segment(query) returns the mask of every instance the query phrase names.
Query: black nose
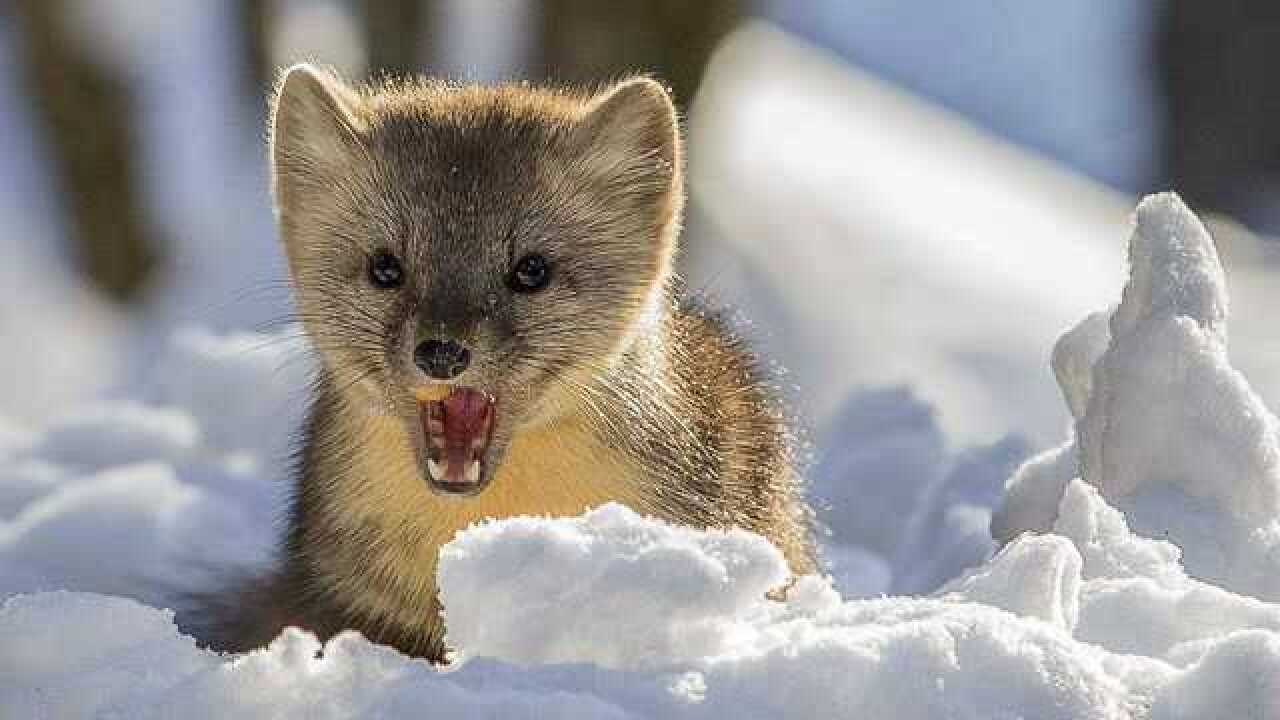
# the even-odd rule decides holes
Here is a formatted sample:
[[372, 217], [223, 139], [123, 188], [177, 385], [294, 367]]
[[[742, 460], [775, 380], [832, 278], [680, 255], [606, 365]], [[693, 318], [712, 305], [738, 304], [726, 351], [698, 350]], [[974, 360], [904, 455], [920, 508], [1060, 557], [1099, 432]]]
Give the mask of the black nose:
[[470, 352], [465, 346], [452, 340], [443, 341], [431, 338], [419, 344], [414, 353], [415, 364], [428, 375], [436, 379], [447, 380], [458, 376], [469, 366]]

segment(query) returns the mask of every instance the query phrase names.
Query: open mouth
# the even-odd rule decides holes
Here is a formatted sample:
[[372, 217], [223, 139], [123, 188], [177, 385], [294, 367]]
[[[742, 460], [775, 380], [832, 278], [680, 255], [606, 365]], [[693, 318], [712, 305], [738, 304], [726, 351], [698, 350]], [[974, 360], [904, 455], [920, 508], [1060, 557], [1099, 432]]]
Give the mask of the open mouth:
[[433, 488], [448, 493], [467, 494], [477, 492], [486, 476], [484, 469], [485, 456], [491, 440], [494, 422], [495, 401], [492, 395], [474, 388], [463, 386], [438, 387], [433, 400], [426, 391], [418, 393], [419, 413], [425, 439], [426, 473]]

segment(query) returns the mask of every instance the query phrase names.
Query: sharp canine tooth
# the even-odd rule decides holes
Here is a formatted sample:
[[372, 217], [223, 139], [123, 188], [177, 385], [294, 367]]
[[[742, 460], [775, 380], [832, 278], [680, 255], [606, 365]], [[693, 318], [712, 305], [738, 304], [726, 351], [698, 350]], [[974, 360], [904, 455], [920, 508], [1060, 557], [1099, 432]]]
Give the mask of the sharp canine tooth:
[[472, 460], [468, 465], [466, 469], [465, 476], [466, 481], [470, 484], [478, 483], [480, 471], [480, 462], [477, 460]]
[[445, 474], [445, 469], [435, 460], [429, 457], [427, 460], [428, 468], [429, 472], [433, 479], [438, 481], [442, 480]]

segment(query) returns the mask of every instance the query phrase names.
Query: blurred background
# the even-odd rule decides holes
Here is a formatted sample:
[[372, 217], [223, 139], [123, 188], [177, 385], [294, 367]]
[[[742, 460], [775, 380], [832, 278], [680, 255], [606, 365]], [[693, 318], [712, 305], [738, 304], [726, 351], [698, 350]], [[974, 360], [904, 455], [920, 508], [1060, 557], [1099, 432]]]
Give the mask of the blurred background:
[[1280, 129], [1280, 4], [1265, 1], [1113, 0], [1103, 3], [1030, 3], [1013, 0], [657, 0], [623, 3], [582, 0], [13, 0], [0, 6], [0, 341], [6, 352], [0, 390], [0, 428], [37, 426], [89, 398], [146, 387], [157, 349], [178, 328], [271, 329], [288, 314], [289, 295], [268, 201], [263, 132], [265, 101], [276, 68], [304, 58], [335, 65], [349, 77], [416, 72], [474, 81], [515, 80], [597, 83], [639, 70], [669, 82], [687, 122], [690, 201], [682, 268], [695, 288], [736, 309], [776, 370], [807, 437], [807, 473], [834, 538], [829, 556], [851, 591], [920, 591], [991, 550], [985, 520], [1008, 471], [1030, 452], [1062, 440], [1068, 418], [1047, 362], [1054, 341], [1069, 325], [1115, 301], [1123, 282], [1127, 217], [1139, 194], [1173, 188], [1212, 222], [1232, 283], [1236, 361], [1273, 406], [1280, 395], [1280, 341], [1273, 339], [1277, 252], [1267, 236], [1280, 230]]

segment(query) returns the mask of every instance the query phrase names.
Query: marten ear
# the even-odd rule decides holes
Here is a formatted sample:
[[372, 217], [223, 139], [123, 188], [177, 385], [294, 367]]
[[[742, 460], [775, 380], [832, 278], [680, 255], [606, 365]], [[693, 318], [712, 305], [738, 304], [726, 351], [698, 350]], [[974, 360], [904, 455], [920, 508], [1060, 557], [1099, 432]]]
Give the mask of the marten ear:
[[646, 189], [659, 197], [678, 198], [680, 191], [681, 154], [678, 115], [668, 93], [661, 84], [647, 77], [637, 77], [619, 83], [596, 97], [589, 103], [579, 129], [588, 162], [595, 170], [614, 179], [615, 187], [633, 192]]
[[292, 66], [281, 74], [271, 103], [270, 138], [271, 184], [278, 207], [282, 212], [291, 206], [298, 191], [307, 187], [321, 187], [348, 166], [359, 146], [362, 128], [360, 96], [333, 73], [305, 63]]

